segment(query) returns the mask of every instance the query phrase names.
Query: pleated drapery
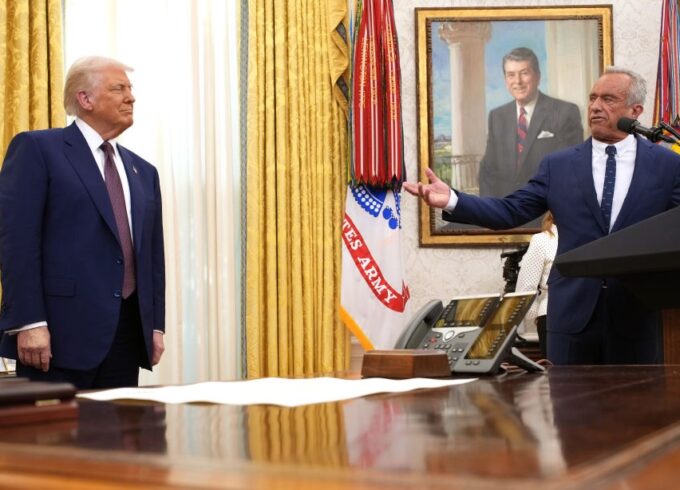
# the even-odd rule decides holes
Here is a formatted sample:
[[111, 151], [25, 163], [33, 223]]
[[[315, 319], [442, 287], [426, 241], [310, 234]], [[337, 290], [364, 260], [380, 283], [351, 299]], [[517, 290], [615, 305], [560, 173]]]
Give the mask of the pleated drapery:
[[2, 161], [9, 142], [16, 134], [22, 131], [52, 127], [62, 127], [65, 123], [65, 114], [62, 103], [63, 75], [62, 32], [62, 17], [61, 0], [0, 0], [0, 161]]
[[289, 2], [282, 0], [250, 0], [248, 4], [247, 161], [246, 262], [246, 344], [248, 377], [304, 375], [347, 369], [349, 359], [349, 335], [339, 320], [337, 310], [340, 282], [340, 227], [343, 212], [344, 168], [347, 156], [346, 121], [343, 109], [333, 95], [333, 74], [337, 74], [337, 47], [331, 39], [340, 2], [311, 0]]
[[[28, 130], [60, 127], [65, 124], [65, 115], [62, 92], [63, 82], [62, 19], [61, 0], [0, 0], [0, 165], [2, 164], [7, 147], [10, 141], [17, 133]], [[0, 363], [0, 371], [6, 370], [5, 361]]]

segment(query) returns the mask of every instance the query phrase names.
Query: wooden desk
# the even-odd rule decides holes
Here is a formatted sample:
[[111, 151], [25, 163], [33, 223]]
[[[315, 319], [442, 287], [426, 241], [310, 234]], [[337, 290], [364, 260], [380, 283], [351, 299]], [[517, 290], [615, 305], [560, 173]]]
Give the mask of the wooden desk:
[[383, 490], [413, 488], [452, 489], [603, 489], [620, 490], [677, 488], [680, 477], [680, 366], [588, 367], [551, 368], [548, 374], [485, 379], [458, 387], [390, 395], [378, 395], [349, 401], [293, 408], [267, 406], [163, 405], [81, 401], [78, 422], [0, 429], [0, 487], [55, 489], [163, 488], [296, 489], [360, 489]]

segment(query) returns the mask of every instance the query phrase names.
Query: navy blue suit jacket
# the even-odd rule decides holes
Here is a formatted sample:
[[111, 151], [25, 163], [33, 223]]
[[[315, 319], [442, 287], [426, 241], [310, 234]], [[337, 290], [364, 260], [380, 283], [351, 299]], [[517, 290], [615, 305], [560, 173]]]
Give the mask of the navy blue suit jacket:
[[[592, 141], [589, 137], [584, 143], [548, 155], [542, 161], [536, 174], [525, 186], [505, 198], [485, 198], [459, 193], [459, 201], [453, 213], [445, 213], [445, 219], [478, 225], [494, 229], [510, 229], [536, 218], [548, 210], [552, 211], [559, 233], [557, 255], [603, 237], [608, 234], [597, 199], [592, 174]], [[614, 232], [667, 210], [680, 204], [680, 156], [663, 147], [653, 144], [642, 138], [637, 138], [637, 153], [632, 181], [621, 210], [612, 228]], [[600, 292], [601, 280], [590, 278], [570, 278], [562, 276], [554, 267], [549, 277], [548, 329], [555, 332], [574, 334], [582, 331], [593, 314]], [[617, 280], [608, 280], [608, 298], [613, 299], [615, 314], [612, 323], [624, 333], [632, 336], [657, 325], [657, 316], [627, 292]]]
[[[2, 285], [2, 305], [0, 309], [0, 333], [39, 321], [46, 321], [51, 335], [52, 365], [63, 368], [84, 370], [98, 366], [109, 350], [118, 324], [123, 276], [122, 253], [112, 208], [102, 175], [80, 130], [73, 124], [65, 128], [20, 133], [10, 143], [0, 175], [0, 265]], [[152, 165], [118, 144], [129, 183], [139, 306], [148, 356], [151, 360], [153, 329], [164, 331], [165, 283], [161, 198], [158, 173]], [[16, 358], [16, 337], [4, 334], [0, 342], [0, 356]]]

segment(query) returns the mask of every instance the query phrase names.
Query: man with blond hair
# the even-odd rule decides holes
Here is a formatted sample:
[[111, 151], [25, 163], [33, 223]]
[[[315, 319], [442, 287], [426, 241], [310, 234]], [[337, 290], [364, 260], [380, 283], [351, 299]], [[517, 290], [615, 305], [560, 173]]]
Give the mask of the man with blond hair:
[[158, 173], [152, 165], [116, 142], [116, 138], [133, 124], [134, 99], [127, 73], [132, 69], [116, 60], [102, 57], [88, 57], [77, 60], [68, 71], [64, 91], [64, 107], [76, 119], [69, 127], [19, 133], [10, 143], [0, 175], [0, 269], [2, 285], [2, 304], [0, 308], [0, 356], [17, 359], [17, 375], [36, 380], [72, 382], [78, 389], [106, 388], [138, 385], [139, 367], [151, 369], [160, 359], [164, 349], [165, 281], [161, 199]]

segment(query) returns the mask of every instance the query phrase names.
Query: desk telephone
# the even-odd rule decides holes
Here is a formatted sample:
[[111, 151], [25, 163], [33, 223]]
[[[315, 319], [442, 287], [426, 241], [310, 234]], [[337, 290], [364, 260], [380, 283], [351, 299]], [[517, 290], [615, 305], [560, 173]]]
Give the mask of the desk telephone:
[[545, 371], [544, 367], [529, 359], [513, 346], [519, 324], [527, 312], [536, 296], [536, 292], [515, 292], [502, 295], [496, 294], [458, 297], [453, 299], [444, 307], [441, 301], [434, 300], [425, 305], [411, 320], [397, 341], [394, 349], [438, 349], [446, 352], [452, 373], [496, 373], [502, 362], [507, 361], [529, 371]]

